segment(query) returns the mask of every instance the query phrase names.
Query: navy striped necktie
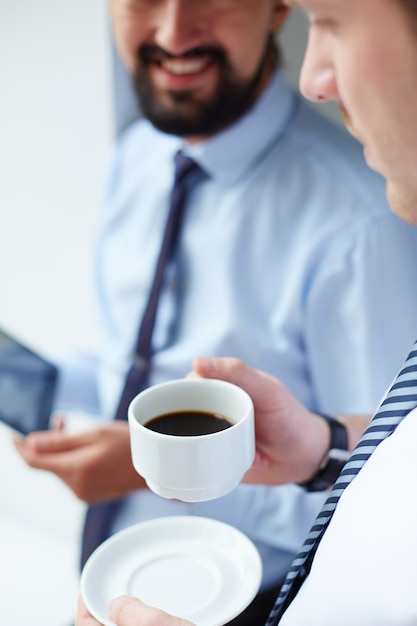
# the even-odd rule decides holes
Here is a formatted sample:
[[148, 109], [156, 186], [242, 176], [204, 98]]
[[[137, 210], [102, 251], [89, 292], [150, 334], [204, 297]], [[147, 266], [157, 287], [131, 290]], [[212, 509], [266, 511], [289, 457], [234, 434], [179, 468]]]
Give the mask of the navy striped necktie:
[[[190, 158], [179, 151], [175, 156], [175, 179], [170, 201], [170, 206], [162, 242], [152, 284], [140, 325], [131, 365], [128, 372], [115, 416], [115, 420], [126, 420], [128, 407], [131, 401], [137, 394], [148, 386], [152, 355], [152, 338], [157, 312], [159, 298], [162, 290], [165, 271], [169, 263], [174, 260], [178, 245], [180, 229], [186, 203], [187, 195], [193, 186], [203, 179], [206, 175], [202, 169]], [[88, 508], [85, 520], [82, 539], [81, 562], [81, 568], [89, 556], [110, 534], [113, 521], [122, 503], [122, 500], [113, 500], [92, 505]]]
[[417, 406], [417, 343], [416, 341], [403, 367], [379, 407], [364, 434], [337, 479], [330, 494], [317, 517], [302, 547], [293, 562], [265, 626], [276, 626], [287, 608], [294, 598], [309, 573], [313, 559], [323, 535], [330, 522], [339, 500], [345, 489], [355, 477], [379, 444], [394, 431], [397, 426], [406, 415]]

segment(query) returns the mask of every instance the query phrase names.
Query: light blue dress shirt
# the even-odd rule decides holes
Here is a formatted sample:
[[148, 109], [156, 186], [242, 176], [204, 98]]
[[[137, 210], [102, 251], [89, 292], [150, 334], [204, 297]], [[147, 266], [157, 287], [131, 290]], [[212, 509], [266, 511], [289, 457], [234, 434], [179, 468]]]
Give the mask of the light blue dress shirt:
[[[235, 356], [280, 378], [304, 404], [321, 412], [371, 413], [405, 357], [415, 334], [417, 315], [417, 230], [400, 222], [387, 208], [383, 180], [366, 168], [360, 145], [309, 108], [287, 85], [278, 71], [253, 109], [230, 128], [206, 142], [188, 146], [180, 139], [157, 132], [146, 119], [134, 123], [123, 135], [113, 153], [107, 177], [98, 248], [97, 277], [100, 308], [106, 340], [98, 371], [99, 410], [106, 419], [112, 419], [130, 362], [160, 246], [174, 174], [173, 156], [180, 147], [193, 156], [209, 175], [191, 194], [183, 222], [178, 259], [165, 285], [156, 325], [151, 383], [182, 377], [191, 369], [192, 358], [197, 355]], [[164, 500], [147, 491], [137, 492], [127, 499], [113, 530], [156, 516], [186, 513], [214, 517], [238, 527], [254, 541], [262, 554], [265, 588], [282, 578], [324, 499], [324, 494], [308, 494], [295, 485], [270, 488], [242, 485], [221, 499], [193, 505]], [[68, 408], [76, 395], [63, 371], [61, 405]]]

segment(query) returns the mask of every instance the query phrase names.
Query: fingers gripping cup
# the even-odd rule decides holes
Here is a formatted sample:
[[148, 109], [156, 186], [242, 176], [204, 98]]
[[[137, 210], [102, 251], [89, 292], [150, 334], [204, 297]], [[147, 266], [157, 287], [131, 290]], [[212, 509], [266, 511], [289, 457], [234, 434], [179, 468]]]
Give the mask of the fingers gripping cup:
[[206, 501], [223, 496], [236, 487], [253, 462], [255, 453], [254, 412], [252, 400], [244, 390], [228, 382], [210, 379], [182, 379], [155, 385], [142, 392], [131, 401], [128, 411], [132, 458], [135, 469], [145, 480], [150, 489], [157, 494], [166, 498], [173, 498], [188, 502]]

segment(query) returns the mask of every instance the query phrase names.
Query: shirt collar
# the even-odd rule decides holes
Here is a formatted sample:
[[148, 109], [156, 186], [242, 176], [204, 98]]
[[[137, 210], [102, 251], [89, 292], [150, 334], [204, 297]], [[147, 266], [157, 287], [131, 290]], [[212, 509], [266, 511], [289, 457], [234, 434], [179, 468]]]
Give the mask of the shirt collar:
[[205, 142], [193, 145], [184, 144], [184, 151], [191, 157], [195, 159], [210, 176], [229, 184], [244, 175], [262, 155], [271, 143], [276, 141], [277, 137], [284, 132], [295, 105], [295, 98], [294, 93], [286, 83], [281, 73], [278, 69], [274, 74], [270, 83], [259, 99], [249, 111], [233, 125]]

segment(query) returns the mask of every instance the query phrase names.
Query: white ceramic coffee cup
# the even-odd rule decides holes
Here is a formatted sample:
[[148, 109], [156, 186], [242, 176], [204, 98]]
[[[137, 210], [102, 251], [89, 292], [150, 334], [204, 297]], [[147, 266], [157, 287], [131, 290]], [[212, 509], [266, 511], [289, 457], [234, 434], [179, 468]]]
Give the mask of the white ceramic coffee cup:
[[[255, 453], [254, 412], [252, 400], [244, 390], [230, 383], [221, 380], [189, 378], [171, 381], [152, 386], [142, 392], [132, 400], [128, 412], [133, 465], [152, 491], [166, 498], [173, 498], [188, 502], [206, 501], [223, 496], [236, 487], [253, 462]], [[232, 425], [224, 430], [204, 435], [184, 436], [161, 434], [143, 426], [153, 418], [176, 411], [198, 411], [219, 414], [231, 421]]]

